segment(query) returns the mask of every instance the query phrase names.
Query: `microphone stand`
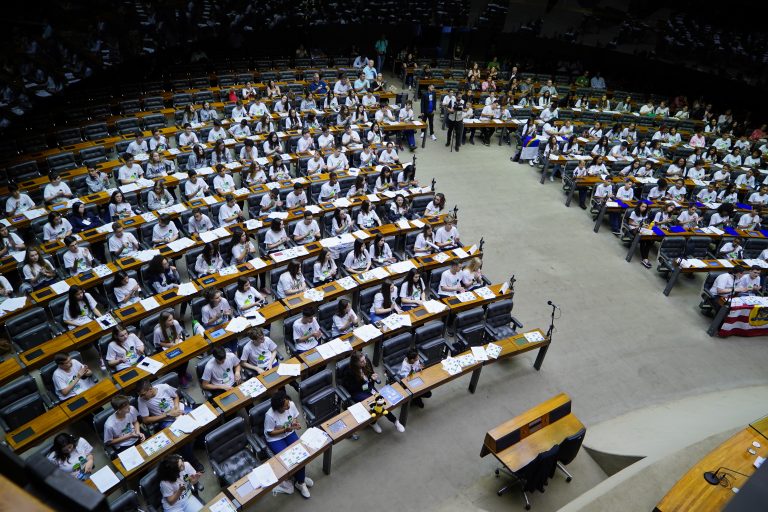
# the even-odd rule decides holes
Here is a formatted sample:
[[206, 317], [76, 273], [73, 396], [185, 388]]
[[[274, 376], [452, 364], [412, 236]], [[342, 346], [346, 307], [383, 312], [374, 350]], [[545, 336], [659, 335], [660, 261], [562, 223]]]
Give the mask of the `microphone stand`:
[[721, 466], [713, 472], [709, 471], [703, 473], [704, 479], [711, 485], [717, 485], [721, 483], [726, 476], [724, 472], [721, 477], [717, 474], [722, 470], [726, 470], [748, 478], [751, 476], [734, 470], [726, 467]]
[[431, 183], [431, 191], [433, 192], [435, 191], [436, 181], [436, 180], [433, 176]]
[[555, 314], [557, 307], [557, 306], [550, 301], [548, 301], [548, 305], [552, 307], [551, 315], [550, 320], [550, 324], [548, 330], [546, 334], [546, 338], [549, 338], [550, 340], [554, 330]]

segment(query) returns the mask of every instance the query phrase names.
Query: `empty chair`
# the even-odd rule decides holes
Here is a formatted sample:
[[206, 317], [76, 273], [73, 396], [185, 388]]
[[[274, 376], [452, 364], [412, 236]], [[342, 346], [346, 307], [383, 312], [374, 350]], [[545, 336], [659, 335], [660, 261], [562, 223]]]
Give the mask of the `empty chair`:
[[314, 426], [327, 420], [340, 413], [342, 404], [346, 399], [333, 384], [333, 372], [329, 369], [325, 369], [310, 377], [302, 380], [299, 386], [299, 394], [303, 410], [306, 416], [308, 426]]
[[164, 108], [164, 99], [160, 96], [154, 96], [148, 97], [143, 99], [143, 109], [146, 111], [159, 110]]
[[82, 136], [79, 128], [68, 128], [56, 132], [56, 137], [57, 143], [61, 146], [76, 144], [82, 141]]
[[686, 241], [685, 237], [665, 237], [659, 247], [658, 256], [659, 266], [657, 267], [657, 271], [669, 274], [674, 268], [676, 259], [683, 257], [685, 253]]
[[430, 366], [439, 362], [447, 355], [449, 347], [443, 336], [444, 329], [444, 325], [442, 321], [436, 320], [427, 323], [415, 330], [414, 337], [415, 345], [426, 367]]
[[402, 362], [413, 345], [413, 338], [412, 334], [406, 332], [385, 340], [382, 344], [382, 356], [384, 368], [389, 383], [395, 382], [401, 379], [399, 375]]
[[125, 100], [118, 102], [119, 108], [122, 115], [132, 115], [140, 111], [141, 109], [140, 103], [138, 99], [133, 99], [129, 100]]
[[512, 314], [513, 304], [512, 298], [500, 301], [489, 304], [486, 310], [485, 329], [487, 335], [488, 341], [497, 341], [515, 335], [518, 328], [524, 327]]
[[132, 512], [140, 510], [140, 506], [137, 493], [132, 490], [128, 490], [113, 501], [109, 503], [109, 512]]
[[222, 487], [230, 485], [254, 469], [259, 463], [256, 455], [259, 451], [259, 446], [247, 430], [245, 420], [241, 417], [237, 416], [206, 435], [204, 441], [205, 446], [212, 468]]
[[685, 253], [685, 258], [692, 258], [705, 259], [710, 257], [709, 248], [711, 243], [710, 238], [706, 237], [693, 236], [689, 238], [686, 244]]
[[561, 470], [566, 476], [566, 481], [570, 482], [573, 477], [564, 467], [570, 464], [578, 453], [583, 442], [586, 433], [586, 429], [581, 429], [579, 432], [567, 438], [561, 443], [557, 458], [557, 468]]
[[86, 139], [91, 141], [105, 138], [109, 137], [109, 132], [106, 123], [95, 123], [85, 126], [83, 129], [83, 134]]
[[152, 130], [156, 128], [164, 128], [166, 125], [166, 119], [164, 114], [155, 114], [144, 117], [144, 126], [146, 130]]
[[485, 311], [481, 306], [467, 311], [463, 311], [455, 315], [453, 326], [453, 330], [456, 340], [452, 348], [453, 353], [457, 354], [466, 350], [470, 347], [483, 345], [485, 336], [485, 321], [484, 323]]
[[46, 401], [39, 391], [34, 379], [30, 375], [25, 375], [20, 378], [0, 388], [0, 426], [6, 431], [15, 430], [46, 411]]
[[47, 157], [47, 161], [48, 167], [51, 172], [56, 171], [58, 172], [73, 169], [78, 166], [75, 161], [74, 154], [71, 152], [60, 153]]
[[504, 468], [500, 468], [495, 471], [497, 478], [502, 472], [515, 479], [512, 483], [500, 489], [497, 493], [500, 496], [505, 493], [510, 491], [514, 484], [520, 483], [525, 503], [525, 510], [531, 509], [530, 501], [527, 493], [536, 490], [543, 493], [548, 480], [553, 476], [557, 461], [557, 455], [560, 447], [556, 445], [545, 452], [539, 453], [535, 459], [518, 471], [513, 473]]
[[762, 251], [768, 249], [768, 239], [749, 238], [745, 241], [742, 254], [744, 259], [753, 259], [758, 258]]
[[134, 117], [130, 118], [125, 118], [115, 121], [115, 127], [119, 135], [134, 134], [139, 128], [139, 120]]

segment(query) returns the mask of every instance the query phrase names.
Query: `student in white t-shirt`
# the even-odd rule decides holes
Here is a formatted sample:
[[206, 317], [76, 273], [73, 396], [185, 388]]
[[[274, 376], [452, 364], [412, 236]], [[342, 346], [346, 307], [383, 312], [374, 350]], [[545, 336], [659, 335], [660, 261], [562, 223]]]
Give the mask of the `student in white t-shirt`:
[[359, 229], [367, 229], [379, 226], [381, 226], [382, 223], [375, 210], [372, 206], [370, 200], [366, 199], [362, 201], [357, 218], [357, 225]]
[[442, 272], [438, 292], [439, 296], [452, 296], [466, 291], [462, 283], [462, 275], [460, 271], [460, 264], [458, 259], [452, 259], [450, 268]]
[[307, 198], [306, 193], [302, 184], [300, 183], [295, 183], [293, 192], [288, 194], [286, 197], [286, 208], [289, 209], [305, 206], [308, 202]]
[[277, 345], [271, 338], [265, 335], [262, 327], [252, 327], [247, 330], [245, 334], [251, 340], [243, 348], [240, 358], [242, 366], [258, 374], [261, 374], [279, 364], [277, 356]]
[[401, 286], [399, 295], [401, 304], [401, 308], [405, 311], [415, 308], [422, 304], [426, 299], [426, 288], [421, 277], [421, 273], [416, 269], [411, 268]]
[[68, 291], [68, 298], [64, 305], [62, 322], [70, 329], [86, 324], [102, 315], [97, 306], [97, 303], [91, 294], [85, 291], [78, 285], [72, 285]]
[[349, 301], [345, 299], [339, 299], [337, 310], [333, 317], [332, 333], [331, 336], [335, 338], [343, 334], [350, 332], [361, 323], [359, 318], [353, 310]]
[[103, 439], [105, 445], [113, 447], [118, 453], [145, 440], [145, 435], [141, 432], [138, 417], [138, 411], [131, 405], [128, 396], [118, 395], [111, 400], [111, 404], [114, 411], [107, 419], [104, 425]]
[[446, 223], [435, 231], [434, 244], [442, 250], [446, 250], [453, 249], [461, 245], [460, 235], [457, 227], [456, 226], [456, 219], [451, 215], [446, 216]]
[[114, 279], [113, 293], [119, 307], [123, 307], [130, 304], [137, 302], [142, 298], [142, 292], [141, 288], [136, 280], [128, 275], [125, 271], [122, 270], [117, 272]]
[[54, 438], [53, 447], [47, 457], [53, 463], [61, 470], [73, 477], [79, 480], [87, 480], [90, 476], [94, 468], [93, 447], [82, 437], [76, 437], [68, 433], [60, 433]]
[[302, 317], [294, 322], [292, 328], [293, 341], [296, 351], [299, 353], [305, 352], [314, 348], [322, 341], [322, 332], [316, 318], [316, 312], [315, 308], [310, 306], [306, 308], [302, 311]]
[[234, 229], [233, 236], [231, 240], [232, 245], [231, 250], [231, 256], [230, 265], [238, 265], [258, 256], [258, 251], [255, 243], [249, 239], [249, 238], [247, 233], [238, 227]]
[[746, 291], [736, 285], [741, 278], [744, 272], [744, 269], [740, 267], [734, 267], [721, 274], [715, 279], [711, 288], [710, 289], [710, 294], [714, 296], [726, 297], [734, 293], [738, 294]]
[[236, 307], [240, 314], [245, 315], [250, 311], [255, 310], [266, 305], [266, 300], [262, 294], [253, 286], [247, 277], [239, 277], [237, 283], [237, 288], [234, 297]]
[[8, 187], [10, 195], [5, 204], [6, 214], [10, 216], [16, 215], [28, 210], [32, 209], [36, 206], [28, 194], [20, 192], [18, 186], [14, 183], [10, 183]]
[[[264, 437], [272, 453], [279, 453], [300, 439], [295, 431], [302, 429], [299, 422], [300, 414], [294, 403], [287, 396], [283, 390], [279, 390], [271, 397], [271, 407], [266, 413], [264, 419]], [[307, 475], [303, 467], [294, 474], [294, 484], [304, 498], [311, 498], [308, 488], [313, 486], [313, 482]], [[288, 480], [277, 486], [274, 492], [289, 494], [293, 493], [293, 487]]]
[[390, 279], [386, 279], [382, 283], [379, 291], [374, 295], [374, 299], [369, 312], [369, 320], [372, 324], [385, 318], [394, 313], [401, 313], [402, 310], [397, 302], [398, 291]]
[[280, 275], [276, 288], [276, 292], [277, 298], [281, 299], [291, 295], [304, 292], [307, 288], [303, 274], [301, 271], [301, 264], [295, 260], [291, 260], [288, 264], [286, 271]]
[[283, 219], [273, 218], [271, 222], [270, 227], [266, 232], [264, 242], [268, 252], [280, 251], [286, 249], [289, 239], [284, 228], [284, 224]]
[[367, 272], [371, 267], [371, 260], [370, 255], [366, 248], [364, 240], [359, 239], [355, 239], [353, 248], [346, 256], [344, 263], [344, 267], [349, 274], [357, 274]]
[[53, 382], [55, 391], [57, 396], [61, 401], [75, 396], [85, 391], [94, 385], [92, 378], [93, 374], [91, 370], [86, 365], [64, 353], [57, 353], [54, 358], [57, 368], [53, 373]]
[[62, 181], [60, 176], [57, 172], [50, 175], [50, 182], [44, 187], [44, 198], [47, 203], [53, 203], [62, 201], [67, 199], [71, 199], [73, 195], [68, 185]]
[[115, 371], [120, 371], [136, 365], [144, 356], [144, 345], [140, 339], [135, 334], [131, 333], [122, 326], [117, 326], [113, 332], [113, 338], [108, 346], [105, 358], [108, 365]]
[[185, 196], [188, 200], [202, 198], [206, 196], [209, 191], [209, 187], [205, 180], [197, 176], [197, 172], [194, 170], [189, 170], [187, 174], [189, 179], [184, 183], [184, 192]]
[[328, 201], [332, 201], [337, 198], [340, 194], [340, 187], [337, 176], [336, 172], [330, 172], [329, 175], [329, 181], [325, 182], [321, 187], [319, 198], [320, 202]]
[[67, 249], [62, 256], [62, 260], [65, 268], [70, 277], [93, 268], [95, 261], [87, 247], [79, 247], [75, 237], [70, 235], [64, 238], [63, 242]]
[[747, 212], [740, 217], [738, 224], [739, 229], [749, 230], [753, 230], [758, 229], [761, 223], [761, 219], [756, 211], [752, 210]]
[[755, 192], [750, 195], [748, 199], [749, 204], [756, 207], [764, 206], [768, 205], [768, 185], [764, 185], [760, 188], [759, 192]]
[[317, 286], [318, 285], [329, 282], [335, 279], [337, 274], [337, 266], [329, 250], [323, 247], [318, 255], [313, 267], [313, 285]]
[[201, 387], [215, 395], [230, 389], [241, 382], [241, 370], [240, 361], [235, 354], [226, 350], [221, 346], [216, 346], [211, 350], [212, 357], [206, 364], [201, 379]]
[[228, 194], [224, 196], [226, 203], [221, 206], [218, 214], [219, 218], [219, 225], [223, 227], [229, 226], [236, 223], [244, 221], [242, 210], [232, 194]]
[[195, 207], [192, 211], [192, 215], [188, 221], [188, 231], [190, 235], [203, 233], [214, 229], [213, 223], [208, 215], [204, 214], [199, 207]]
[[749, 271], [744, 273], [741, 278], [737, 281], [736, 286], [744, 290], [742, 293], [745, 295], [752, 295], [759, 294], [762, 288], [761, 277], [761, 267], [757, 266], [752, 266]]
[[152, 231], [152, 242], [154, 246], [158, 246], [170, 243], [178, 239], [179, 237], [179, 231], [169, 214], [162, 214], [159, 218], [158, 222], [154, 227]]
[[679, 225], [685, 228], [690, 229], [697, 227], [701, 219], [697, 211], [696, 205], [694, 203], [690, 203], [687, 210], [683, 210], [678, 217], [677, 221]]
[[177, 454], [172, 454], [163, 459], [159, 464], [157, 473], [159, 481], [160, 493], [163, 497], [161, 502], [164, 512], [199, 512], [204, 506], [193, 493], [196, 485], [201, 477], [201, 473], [197, 472], [192, 465]]
[[201, 322], [206, 329], [222, 325], [229, 321], [232, 317], [232, 309], [227, 299], [223, 297], [222, 291], [211, 288], [205, 291], [205, 296], [207, 303], [201, 308]]
[[305, 210], [303, 215], [304, 219], [296, 224], [293, 233], [293, 240], [298, 244], [306, 244], [314, 241], [320, 239], [320, 228], [316, 220], [313, 219], [313, 214], [309, 210]]

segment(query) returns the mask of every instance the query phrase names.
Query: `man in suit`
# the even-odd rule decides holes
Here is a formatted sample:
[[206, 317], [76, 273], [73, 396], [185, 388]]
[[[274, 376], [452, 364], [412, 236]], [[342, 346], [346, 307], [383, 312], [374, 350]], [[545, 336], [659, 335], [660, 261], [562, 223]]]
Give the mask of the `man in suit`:
[[[437, 107], [437, 96], [434, 89], [434, 85], [430, 84], [427, 91], [422, 95], [421, 102], [421, 116], [424, 121], [428, 122], [429, 130], [432, 140], [438, 140], [434, 134], [434, 113]], [[422, 130], [422, 138], [425, 132]]]

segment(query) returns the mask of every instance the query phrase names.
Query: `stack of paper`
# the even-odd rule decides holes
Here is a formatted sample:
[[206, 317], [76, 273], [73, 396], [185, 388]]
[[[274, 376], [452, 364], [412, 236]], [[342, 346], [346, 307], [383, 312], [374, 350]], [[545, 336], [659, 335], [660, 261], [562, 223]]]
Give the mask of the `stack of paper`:
[[381, 320], [383, 326], [387, 328], [387, 330], [394, 330], [398, 329], [402, 327], [411, 326], [411, 320], [409, 314], [396, 314], [394, 313]]
[[272, 219], [279, 219], [283, 220], [287, 218], [289, 214], [288, 212], [271, 212], [268, 216], [267, 218]]
[[494, 359], [498, 358], [502, 350], [502, 348], [494, 343], [490, 343], [485, 347], [485, 351], [488, 357]]
[[461, 372], [461, 366], [459, 362], [455, 359], [451, 357], [448, 357], [441, 362], [443, 369], [450, 375], [455, 375]]
[[428, 312], [432, 314], [438, 313], [444, 310], [447, 306], [439, 301], [433, 300], [428, 300], [423, 303], [423, 305]]
[[11, 251], [10, 253], [12, 257], [16, 260], [17, 264], [23, 262], [26, 256], [26, 251]]
[[414, 227], [421, 229], [425, 225], [423, 221], [416, 219], [417, 220], [412, 220], [411, 223]]
[[262, 259], [258, 258], [254, 258], [248, 261], [248, 262], [253, 268], [257, 270], [266, 266], [267, 265]]
[[180, 284], [176, 291], [177, 294], [181, 296], [188, 296], [197, 293], [197, 288], [193, 282], [184, 283]]
[[353, 231], [352, 235], [357, 238], [363, 240], [364, 240], [371, 237], [372, 236], [363, 230], [358, 230], [354, 232]]
[[382, 332], [372, 324], [367, 324], [357, 328], [353, 330], [353, 334], [358, 338], [365, 342], [369, 341], [382, 335]]
[[544, 337], [540, 332], [536, 331], [533, 331], [524, 333], [526, 340], [530, 343], [544, 341]]
[[115, 474], [108, 465], [91, 474], [90, 480], [103, 495], [110, 489], [118, 485], [120, 482]]
[[157, 300], [153, 297], [148, 297], [150, 298], [142, 299], [140, 302], [141, 306], [143, 307], [145, 311], [150, 311], [159, 308], [160, 306]]
[[324, 297], [324, 291], [313, 288], [305, 291], [303, 295], [304, 298], [311, 301], [318, 302], [322, 301]]
[[193, 432], [200, 426], [198, 423], [191, 415], [186, 414], [177, 417], [175, 421], [169, 427], [172, 432], [175, 436], [179, 437], [184, 434], [189, 434]]
[[320, 240], [320, 243], [322, 247], [327, 248], [332, 248], [336, 247], [341, 244], [340, 238], [338, 237], [328, 237], [330, 238], [325, 238]]
[[404, 230], [409, 229], [410, 229], [410, 225], [407, 219], [401, 219], [396, 222], [396, 224], [399, 228]]
[[477, 361], [474, 356], [472, 352], [468, 354], [464, 354], [457, 357], [456, 359], [462, 368], [473, 365], [477, 363]]
[[488, 360], [488, 356], [486, 352], [485, 347], [481, 346], [472, 346], [471, 349], [472, 354], [476, 361], [484, 361]]
[[[215, 502], [209, 504], [209, 508], [211, 512], [236, 512], [236, 509], [230, 501], [226, 497], [222, 497], [221, 499]], [[253, 487], [256, 488], [255, 484]]]
[[252, 231], [260, 228], [264, 225], [263, 224], [260, 220], [254, 219], [249, 219], [245, 222], [245, 226], [247, 230]]
[[156, 220], [157, 220], [157, 216], [152, 212], [146, 212], [141, 214], [142, 220], [143, 218], [145, 222], [152, 222]]
[[478, 289], [474, 290], [474, 293], [482, 299], [487, 300], [491, 300], [495, 298], [496, 297], [495, 293], [489, 288], [487, 287], [483, 287]]
[[280, 363], [277, 370], [278, 375], [285, 376], [300, 376], [300, 364]]
[[280, 453], [279, 458], [286, 468], [290, 468], [302, 462], [308, 458], [309, 454], [305, 447], [300, 443], [298, 443]]
[[159, 250], [152, 249], [139, 251], [135, 254], [135, 258], [143, 262], [147, 262], [151, 260], [155, 256], [160, 254]]
[[103, 225], [96, 228], [96, 231], [100, 233], [112, 233], [113, 231], [112, 223], [107, 223]]
[[163, 367], [163, 363], [151, 357], [144, 357], [141, 361], [137, 363], [137, 367], [152, 374], [156, 374], [159, 369]]
[[247, 328], [251, 325], [247, 318], [240, 316], [233, 319], [229, 322], [225, 328], [227, 331], [237, 333], [241, 332]]
[[406, 260], [389, 265], [386, 269], [392, 274], [399, 274], [406, 273], [410, 270], [416, 268], [415, 264], [410, 260]]
[[222, 276], [233, 275], [238, 273], [238, 270], [236, 266], [229, 266], [223, 268], [219, 270], [219, 274]]
[[473, 301], [477, 299], [477, 297], [472, 291], [468, 291], [456, 295], [455, 297], [461, 302], [468, 302]]
[[254, 489], [259, 488], [266, 488], [275, 484], [277, 484], [278, 480], [269, 462], [267, 462], [252, 470], [248, 475], [248, 479]]
[[169, 248], [175, 252], [182, 252], [187, 248], [196, 244], [189, 237], [185, 237], [176, 240], [167, 244]]
[[357, 281], [353, 280], [355, 279], [349, 276], [344, 277], [344, 278], [337, 280], [337, 284], [341, 285], [345, 290], [349, 290], [353, 289], [357, 287]]
[[464, 259], [469, 257], [469, 254], [461, 248], [457, 248], [453, 250], [453, 252], [456, 256], [456, 257]]
[[95, 274], [99, 277], [102, 278], [111, 275], [112, 273], [111, 269], [106, 265], [100, 265], [92, 269]]
[[389, 278], [389, 274], [385, 268], [381, 267], [377, 267], [365, 272], [358, 275], [361, 280], [365, 282], [380, 279], [378, 280]]
[[319, 450], [329, 442], [330, 442], [330, 437], [321, 429], [314, 427], [309, 427], [300, 438], [302, 443], [315, 451]]
[[216, 420], [216, 416], [210, 409], [207, 404], [203, 404], [194, 409], [190, 414], [191, 414], [199, 425], [206, 425], [212, 421]]
[[358, 424], [366, 422], [370, 420], [371, 416], [370, 412], [363, 403], [358, 402], [351, 406], [347, 409], [352, 415]]
[[19, 309], [25, 305], [28, 297], [24, 296], [26, 297], [9, 298], [0, 303], [0, 312], [5, 313]]
[[252, 397], [256, 397], [266, 392], [266, 387], [258, 379], [254, 377], [243, 383], [239, 387], [240, 390], [244, 395]]

